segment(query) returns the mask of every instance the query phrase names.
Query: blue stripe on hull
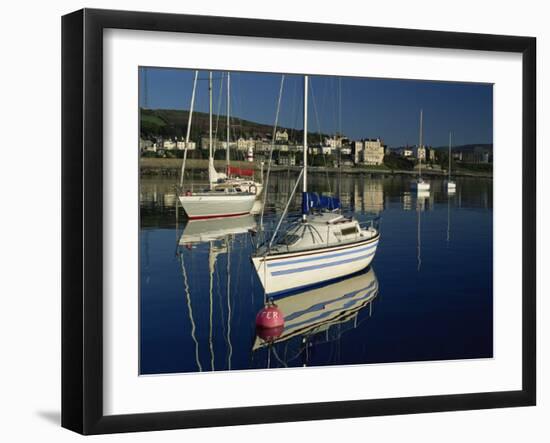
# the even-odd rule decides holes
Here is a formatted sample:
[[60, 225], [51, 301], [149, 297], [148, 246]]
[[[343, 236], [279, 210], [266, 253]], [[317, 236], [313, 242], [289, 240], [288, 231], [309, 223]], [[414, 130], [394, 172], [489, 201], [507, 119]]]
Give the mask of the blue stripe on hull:
[[322, 259], [328, 259], [336, 257], [343, 256], [355, 253], [360, 252], [366, 251], [376, 247], [379, 242], [374, 242], [376, 243], [370, 245], [349, 251], [341, 252], [319, 257], [312, 257], [295, 260], [285, 261], [287, 262], [281, 262], [269, 263], [267, 264], [268, 268], [281, 266], [290, 265], [298, 263], [314, 261]]
[[[328, 263], [326, 263], [298, 268], [285, 270], [271, 272], [271, 275], [274, 276], [284, 275], [297, 273], [304, 272], [317, 269], [321, 269], [362, 260], [363, 260], [372, 256], [376, 253], [372, 251], [372, 253], [360, 256]], [[324, 259], [324, 257], [316, 259]]]

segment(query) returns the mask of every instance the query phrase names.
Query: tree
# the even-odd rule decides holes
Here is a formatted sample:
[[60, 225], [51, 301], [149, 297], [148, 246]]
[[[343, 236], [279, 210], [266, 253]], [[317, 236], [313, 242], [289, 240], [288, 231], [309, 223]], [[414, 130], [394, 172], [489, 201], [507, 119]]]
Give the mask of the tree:
[[404, 157], [392, 153], [385, 155], [383, 161], [384, 165], [393, 170], [412, 170], [414, 167], [414, 162]]

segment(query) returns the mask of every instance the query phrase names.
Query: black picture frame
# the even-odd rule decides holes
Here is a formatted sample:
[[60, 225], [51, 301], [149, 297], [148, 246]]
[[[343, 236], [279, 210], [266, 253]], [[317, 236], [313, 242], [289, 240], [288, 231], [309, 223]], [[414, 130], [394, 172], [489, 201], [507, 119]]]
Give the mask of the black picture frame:
[[[62, 426], [83, 434], [94, 434], [340, 418], [523, 406], [535, 405], [536, 401], [536, 38], [525, 37], [308, 23], [140, 12], [83, 9], [64, 16], [62, 20]], [[522, 389], [516, 391], [492, 392], [333, 402], [183, 411], [106, 416], [103, 412], [103, 320], [102, 277], [103, 255], [103, 195], [103, 111], [103, 30], [108, 28], [290, 39], [509, 52], [522, 54], [523, 75], [522, 120], [522, 165], [523, 204], [522, 223]]]

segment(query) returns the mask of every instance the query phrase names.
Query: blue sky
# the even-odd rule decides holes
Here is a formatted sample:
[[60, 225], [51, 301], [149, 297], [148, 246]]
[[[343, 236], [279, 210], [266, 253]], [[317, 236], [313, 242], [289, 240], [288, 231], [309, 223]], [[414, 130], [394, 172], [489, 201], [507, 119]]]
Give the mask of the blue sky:
[[[343, 77], [311, 76], [310, 81], [309, 110], [308, 125], [312, 132], [336, 133], [341, 123], [342, 132], [352, 139], [380, 137], [387, 144], [392, 147], [417, 144], [419, 129], [419, 112], [422, 107], [424, 115], [424, 144], [436, 146], [447, 145], [449, 131], [453, 131], [453, 144], [492, 143], [493, 133], [493, 85], [484, 84]], [[231, 72], [231, 116], [273, 125], [282, 74]], [[194, 71], [168, 68], [141, 68], [140, 73], [140, 106], [155, 109], [189, 109]], [[279, 125], [301, 129], [303, 125], [303, 76], [286, 75], [284, 84]], [[200, 71], [195, 110], [208, 112], [208, 71]], [[225, 79], [219, 101], [222, 72], [214, 72], [213, 102], [214, 114], [219, 109], [225, 116]], [[338, 92], [341, 87], [341, 113], [339, 109]]]

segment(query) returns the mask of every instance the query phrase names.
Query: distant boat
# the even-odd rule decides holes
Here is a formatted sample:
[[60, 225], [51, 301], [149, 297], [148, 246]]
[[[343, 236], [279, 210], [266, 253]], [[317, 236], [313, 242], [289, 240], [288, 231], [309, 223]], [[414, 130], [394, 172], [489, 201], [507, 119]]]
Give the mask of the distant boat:
[[369, 306], [379, 293], [379, 284], [374, 271], [371, 267], [368, 271], [359, 273], [329, 284], [292, 295], [277, 300], [277, 307], [283, 313], [285, 320], [284, 328], [281, 334], [275, 338], [267, 340], [257, 337], [253, 346], [254, 351], [298, 337], [309, 337], [321, 333], [327, 333], [331, 327], [356, 319], [359, 311]]
[[448, 158], [449, 156], [448, 163], [448, 177], [445, 183], [448, 193], [452, 194], [456, 192], [456, 184], [455, 182], [451, 180], [451, 168], [452, 158], [451, 154], [452, 150], [452, 134], [450, 131], [449, 136], [449, 147]]
[[430, 183], [423, 180], [422, 175], [422, 155], [420, 155], [420, 150], [423, 149], [425, 154], [426, 152], [423, 146], [423, 111], [421, 108], [420, 113], [420, 120], [419, 141], [419, 145], [417, 150], [417, 154], [419, 162], [419, 174], [417, 179], [411, 182], [411, 189], [419, 191], [430, 191]]
[[209, 73], [209, 164], [208, 170], [210, 187], [196, 192], [193, 190], [183, 190], [183, 182], [187, 149], [189, 138], [198, 71], [196, 71], [194, 80], [188, 124], [185, 149], [180, 182], [179, 199], [184, 210], [189, 219], [205, 219], [240, 216], [249, 214], [254, 204], [256, 193], [252, 192], [250, 188], [246, 189], [240, 186], [235, 186], [229, 183], [213, 186], [213, 183], [217, 181], [217, 173], [214, 167], [213, 156], [212, 121], [212, 72]]
[[[252, 257], [254, 267], [263, 286], [265, 294], [272, 297], [317, 284], [344, 277], [366, 268], [374, 258], [380, 235], [373, 223], [368, 227], [361, 226], [359, 222], [353, 218], [346, 217], [339, 212], [340, 202], [338, 198], [322, 196], [307, 191], [307, 150], [308, 75], [304, 79], [304, 121], [303, 168], [271, 239], [260, 246]], [[284, 235], [278, 237], [278, 231], [289, 205], [293, 198], [301, 178], [303, 186], [302, 199], [302, 217], [291, 225]]]

